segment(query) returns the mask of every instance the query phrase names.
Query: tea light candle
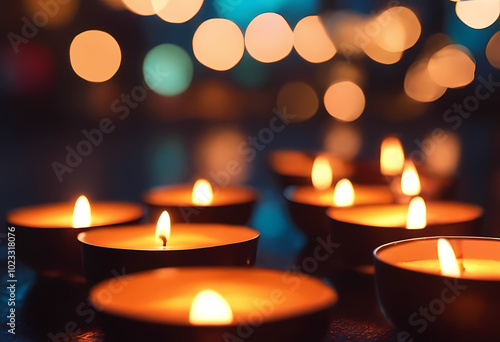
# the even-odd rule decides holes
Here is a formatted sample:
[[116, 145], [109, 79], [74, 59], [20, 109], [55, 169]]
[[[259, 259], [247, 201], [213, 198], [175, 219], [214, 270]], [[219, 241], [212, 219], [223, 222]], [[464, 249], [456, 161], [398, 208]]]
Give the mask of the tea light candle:
[[81, 261], [80, 248], [76, 237], [80, 232], [99, 227], [138, 223], [143, 217], [142, 205], [124, 202], [94, 202], [90, 205], [85, 197], [80, 197], [76, 205], [72, 203], [65, 203], [47, 204], [15, 209], [7, 213], [7, 225], [16, 227], [16, 237], [18, 241], [23, 241], [16, 246], [16, 253], [22, 261], [38, 272], [48, 276], [78, 277], [81, 273]]
[[224, 340], [235, 341], [239, 340], [264, 342], [321, 340], [328, 327], [331, 310], [338, 298], [336, 292], [321, 281], [313, 277], [301, 278], [298, 285], [286, 281], [294, 279], [284, 279], [282, 271], [254, 268], [222, 267], [206, 267], [202, 268], [167, 268], [137, 273], [130, 278], [123, 278], [126, 283], [121, 290], [108, 295], [112, 286], [121, 278], [106, 280], [90, 290], [90, 300], [100, 313], [105, 333], [116, 340], [178, 341], [203, 342]]
[[259, 232], [248, 227], [217, 224], [170, 224], [168, 213], [164, 212], [156, 225], [123, 226], [84, 232], [77, 236], [82, 245], [83, 265], [84, 274], [88, 282], [92, 284], [111, 277], [118, 271], [122, 274], [170, 266], [189, 266], [222, 265], [242, 266], [251, 265], [255, 263]]
[[482, 341], [492, 341], [497, 339], [500, 334], [498, 320], [500, 310], [500, 239], [494, 238], [466, 237], [454, 237], [432, 237], [404, 240], [382, 245], [374, 251], [376, 287], [380, 305], [385, 316], [403, 335], [399, 340], [408, 341], [410, 337], [425, 340]]
[[257, 192], [250, 188], [241, 186], [233, 186], [219, 187], [214, 191], [209, 183], [205, 180], [200, 180], [195, 183], [195, 186], [189, 185], [175, 185], [162, 187], [150, 190], [143, 197], [143, 201], [147, 206], [149, 210], [149, 222], [156, 222], [161, 214], [164, 210], [168, 211], [171, 217], [172, 222], [195, 223], [220, 223], [240, 225], [247, 223], [250, 219], [256, 202], [258, 198]]
[[[480, 229], [483, 212], [482, 208], [476, 205], [457, 202], [426, 202], [413, 200], [414, 205], [398, 204], [380, 204], [346, 208], [330, 208], [327, 212], [330, 222], [330, 227], [334, 242], [342, 244], [336, 252], [336, 257], [340, 258], [349, 267], [358, 267], [372, 264], [372, 251], [377, 247], [388, 242], [417, 237], [444, 235], [477, 235]], [[416, 222], [416, 226], [408, 228], [408, 218], [411, 224]]]

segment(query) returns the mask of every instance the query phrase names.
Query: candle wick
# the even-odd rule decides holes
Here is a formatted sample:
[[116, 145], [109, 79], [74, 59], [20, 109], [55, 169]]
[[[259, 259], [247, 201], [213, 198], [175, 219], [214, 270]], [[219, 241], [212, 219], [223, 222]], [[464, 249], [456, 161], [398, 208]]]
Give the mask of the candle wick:
[[165, 235], [159, 235], [159, 237], [162, 241], [163, 245], [163, 247], [166, 247], [167, 243], [167, 239]]

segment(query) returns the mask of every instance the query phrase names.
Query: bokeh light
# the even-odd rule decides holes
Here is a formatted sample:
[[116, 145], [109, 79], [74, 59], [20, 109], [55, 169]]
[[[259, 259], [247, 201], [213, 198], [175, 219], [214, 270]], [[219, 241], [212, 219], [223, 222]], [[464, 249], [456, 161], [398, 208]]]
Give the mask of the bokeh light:
[[369, 57], [373, 60], [379, 63], [388, 65], [396, 63], [401, 59], [402, 55], [402, 51], [396, 52], [388, 51], [380, 47], [374, 40], [370, 40], [363, 48], [363, 50], [366, 54]]
[[500, 14], [500, 2], [495, 0], [473, 0], [471, 1], [458, 1], [455, 6], [456, 13], [459, 19], [468, 26], [475, 29], [483, 29], [493, 24], [498, 18]]
[[108, 6], [110, 8], [118, 11], [127, 9], [127, 8], [124, 3], [123, 0], [101, 0], [101, 2]]
[[70, 61], [73, 69], [77, 75], [86, 80], [92, 82], [103, 82], [108, 80], [116, 73], [120, 66], [121, 62], [121, 52], [120, 47], [116, 40], [109, 34], [103, 31], [95, 30], [89, 30], [78, 34], [73, 40], [70, 46]]
[[486, 50], [486, 56], [490, 64], [494, 67], [498, 69], [500, 69], [500, 32], [497, 32], [492, 36], [487, 45]]
[[143, 0], [143, 1], [152, 3], [152, 6], [156, 14], [163, 20], [170, 23], [183, 23], [189, 20], [195, 16], [199, 11], [203, 3], [203, 0]]
[[357, 156], [361, 149], [362, 145], [362, 135], [359, 129], [351, 123], [346, 123], [336, 122], [329, 129], [325, 137], [324, 144], [325, 150], [344, 160], [352, 160]]
[[35, 0], [23, 0], [23, 5], [26, 13], [29, 18], [37, 18], [37, 25], [46, 28], [58, 28], [63, 27], [69, 23], [75, 16], [80, 4], [79, 0], [52, 1], [54, 2]]
[[323, 23], [334, 44], [337, 49], [337, 53], [341, 53], [346, 57], [351, 58], [359, 55], [362, 51], [362, 46], [364, 42], [360, 41], [359, 29], [364, 27], [366, 20], [363, 16], [356, 12], [345, 10], [336, 11], [328, 15], [323, 15], [322, 18]]
[[236, 88], [231, 86], [231, 84], [217, 79], [209, 79], [199, 82], [193, 86], [194, 93], [190, 102], [192, 111], [199, 117], [211, 120], [216, 120], [233, 119], [237, 118], [241, 111], [241, 107], [243, 104], [242, 98]]
[[298, 122], [306, 120], [312, 117], [317, 112], [319, 101], [315, 91], [312, 87], [305, 83], [301, 82], [289, 82], [280, 88], [277, 98], [277, 107], [279, 111], [284, 112], [286, 107], [286, 112], [295, 115], [295, 117], [288, 120], [292, 122]]
[[339, 82], [332, 85], [328, 88], [324, 96], [324, 105], [329, 114], [340, 121], [349, 122], [353, 121], [360, 117], [365, 107], [365, 97], [361, 88], [353, 82], [347, 81]]
[[474, 78], [475, 68], [475, 62], [472, 60], [470, 51], [462, 45], [448, 45], [433, 54], [428, 63], [428, 71], [431, 78], [439, 85], [444, 87], [453, 88], [461, 87], [471, 83]]
[[153, 6], [152, 0], [122, 0], [123, 4], [125, 5], [127, 9], [134, 13], [138, 15], [145, 16], [153, 15], [156, 14], [156, 10]]
[[242, 58], [244, 51], [244, 40], [242, 32], [236, 24], [229, 20], [217, 18], [207, 20], [200, 25], [193, 36], [193, 52], [198, 61], [208, 67], [220, 71], [227, 70], [235, 66]]
[[318, 16], [307, 16], [298, 22], [293, 31], [294, 37], [294, 46], [299, 55], [306, 60], [312, 63], [322, 63], [332, 58], [336, 54], [336, 49], [325, 29]]
[[271, 63], [276, 62], [284, 58], [289, 54], [293, 47], [293, 33], [290, 27], [284, 18], [280, 15], [276, 13], [263, 13], [252, 20], [248, 26], [245, 33], [245, 43], [247, 50], [252, 57], [261, 62], [266, 63]]
[[331, 67], [328, 77], [329, 84], [330, 84], [342, 81], [351, 81], [361, 86], [366, 83], [366, 79], [365, 74], [361, 68], [357, 65], [355, 63], [351, 63], [347, 61], [335, 61]]
[[[408, 7], [397, 6], [399, 7], [391, 7], [372, 20], [372, 26], [375, 27], [379, 25], [380, 33], [374, 35], [374, 39], [380, 47], [388, 51], [395, 52], [401, 52], [410, 48], [418, 41], [421, 33], [421, 25], [416, 15]], [[370, 33], [367, 23], [365, 30]]]
[[458, 168], [461, 157], [461, 139], [454, 131], [443, 131], [442, 137], [438, 140], [434, 139], [432, 133], [427, 136], [424, 140], [429, 139], [428, 141], [433, 141], [435, 147], [432, 153], [426, 154], [425, 164], [427, 171], [435, 175], [450, 176], [454, 174]]
[[446, 91], [447, 88], [439, 85], [430, 77], [427, 66], [428, 64], [428, 59], [423, 59], [415, 62], [407, 71], [404, 81], [404, 89], [407, 95], [416, 101], [425, 102], [431, 102], [436, 100], [442, 96]]
[[148, 52], [144, 60], [143, 67], [143, 72], [146, 83], [152, 90], [161, 95], [168, 96], [172, 96], [177, 95], [185, 91], [189, 86], [192, 80], [193, 74], [193, 64], [191, 59], [187, 52], [179, 46], [172, 44], [162, 44], [155, 47]]

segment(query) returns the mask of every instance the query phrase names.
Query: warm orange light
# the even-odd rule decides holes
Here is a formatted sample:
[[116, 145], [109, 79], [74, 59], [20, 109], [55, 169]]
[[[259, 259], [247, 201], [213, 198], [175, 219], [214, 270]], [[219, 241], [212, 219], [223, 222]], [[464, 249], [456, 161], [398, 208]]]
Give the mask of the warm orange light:
[[[58, 4], [35, 0], [24, 0], [22, 2], [26, 12], [25, 14], [30, 18], [40, 18], [39, 20], [44, 20], [42, 24], [38, 24], [38, 26], [42, 25], [44, 28], [60, 28], [65, 26], [71, 22], [77, 12], [80, 5], [80, 0], [66, 0], [62, 1]], [[40, 19], [45, 16], [46, 19]]]
[[448, 45], [438, 51], [432, 55], [428, 63], [428, 71], [431, 78], [439, 85], [443, 87], [453, 88], [462, 87], [472, 82], [474, 78], [476, 66], [471, 53], [467, 48], [461, 45]]
[[189, 20], [195, 16], [199, 11], [203, 3], [203, 0], [151, 0], [142, 2], [151, 2], [154, 10], [157, 15], [163, 20], [170, 23], [183, 23]]
[[414, 164], [412, 161], [409, 160], [405, 162], [401, 180], [401, 187], [402, 193], [408, 196], [416, 196], [420, 194], [421, 188], [420, 182], [419, 178], [418, 173]]
[[455, 10], [458, 17], [461, 21], [470, 27], [476, 29], [483, 29], [493, 24], [498, 18], [500, 14], [500, 5], [498, 1], [484, 0], [475, 0], [473, 1], [458, 1], [455, 6]]
[[431, 102], [438, 99], [446, 92], [447, 88], [439, 85], [431, 78], [427, 68], [428, 63], [428, 59], [423, 59], [415, 62], [407, 71], [404, 81], [404, 89], [406, 94], [413, 99], [420, 102]]
[[388, 51], [384, 49], [373, 40], [370, 40], [367, 44], [363, 46], [363, 50], [366, 54], [368, 56], [373, 60], [379, 63], [388, 65], [393, 64], [397, 62], [401, 59], [402, 55], [402, 51]]
[[313, 185], [315, 189], [322, 190], [328, 189], [331, 185], [333, 176], [332, 171], [330, 164], [328, 160], [325, 156], [318, 156], [315, 160], [313, 164], [311, 176]]
[[129, 10], [137, 15], [146, 16], [152, 15], [156, 13], [155, 9], [154, 9], [152, 1], [136, 0], [121, 0], [123, 3], [127, 8]]
[[374, 36], [375, 42], [383, 49], [392, 52], [401, 52], [413, 46], [419, 38], [421, 33], [421, 26], [417, 17], [409, 8], [401, 6], [396, 7], [392, 7], [380, 14], [377, 18], [371, 20], [375, 20], [375, 25], [380, 25], [381, 27], [380, 33]]
[[306, 120], [315, 115], [318, 109], [319, 101], [315, 91], [311, 86], [306, 83], [300, 82], [289, 82], [282, 86], [278, 92], [277, 101], [277, 110], [290, 112], [295, 114], [294, 118], [289, 119], [292, 122], [298, 122]]
[[276, 62], [286, 57], [291, 51], [293, 47], [293, 33], [287, 21], [279, 14], [270, 12], [261, 14], [254, 18], [247, 27], [245, 34], [245, 43], [248, 53], [255, 59], [261, 62], [266, 63]]
[[451, 245], [448, 240], [440, 238], [438, 241], [438, 257], [440, 265], [442, 275], [452, 277], [459, 277], [461, 274], [460, 268], [457, 261], [454, 251]]
[[199, 292], [195, 297], [192, 303], [189, 314], [189, 322], [194, 325], [225, 325], [233, 323], [233, 314], [229, 303], [216, 291], [207, 289]]
[[77, 75], [86, 80], [92, 82], [103, 82], [109, 80], [117, 71], [121, 63], [121, 52], [120, 47], [116, 40], [109, 34], [103, 31], [95, 30], [90, 30], [81, 33], [76, 36], [71, 43], [69, 53], [71, 66]]
[[328, 35], [318, 15], [314, 15], [312, 16], [308, 16], [300, 20], [295, 27], [293, 32], [294, 36], [294, 47], [301, 57], [312, 63], [322, 63], [332, 58], [337, 51], [331, 39]]
[[203, 179], [199, 179], [194, 183], [192, 194], [192, 198], [193, 204], [198, 205], [208, 205], [212, 203], [213, 199], [213, 193], [212, 188], [210, 184], [207, 180]]
[[366, 100], [362, 89], [356, 84], [350, 81], [343, 81], [332, 84], [325, 93], [324, 98], [324, 105], [329, 114], [340, 121], [349, 122], [356, 120], [360, 117], [364, 110]]
[[488, 60], [492, 66], [498, 69], [500, 69], [500, 32], [496, 32], [490, 39], [486, 47], [486, 56]]
[[333, 200], [334, 206], [339, 207], [344, 207], [353, 206], [355, 198], [355, 194], [353, 186], [351, 182], [347, 179], [342, 179], [335, 185], [333, 196]]
[[408, 210], [406, 226], [407, 229], [420, 229], [425, 228], [427, 224], [426, 211], [426, 206], [424, 200], [420, 197], [415, 197], [410, 201]]
[[86, 196], [82, 195], [77, 199], [74, 207], [73, 216], [73, 227], [78, 228], [89, 227], [91, 224], [91, 211], [90, 204]]
[[381, 144], [381, 150], [380, 161], [381, 173], [386, 176], [393, 176], [401, 174], [403, 169], [405, 160], [403, 148], [399, 139], [392, 136], [384, 138]]
[[170, 217], [167, 211], [163, 211], [158, 220], [156, 229], [156, 233], [155, 235], [157, 239], [159, 239], [162, 243], [162, 247], [166, 247], [168, 242], [170, 238], [171, 230], [171, 222]]
[[244, 53], [244, 40], [242, 32], [236, 24], [228, 19], [218, 18], [214, 18], [204, 22], [197, 28], [192, 41], [194, 54], [198, 61], [208, 67], [219, 71], [223, 71], [233, 68], [240, 60]]

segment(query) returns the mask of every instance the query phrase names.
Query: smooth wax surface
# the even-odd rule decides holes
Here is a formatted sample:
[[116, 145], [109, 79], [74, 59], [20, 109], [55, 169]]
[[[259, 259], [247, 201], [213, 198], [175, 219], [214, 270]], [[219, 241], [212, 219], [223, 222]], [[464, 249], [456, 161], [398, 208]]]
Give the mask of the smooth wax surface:
[[128, 284], [123, 289], [110, 297], [101, 295], [108, 291], [110, 284], [113, 280], [105, 281], [92, 288], [90, 295], [90, 299], [94, 305], [105, 313], [130, 319], [172, 325], [189, 325], [189, 311], [194, 297], [202, 290], [211, 289], [216, 291], [225, 298], [233, 312], [234, 319], [232, 325], [238, 325], [240, 321], [248, 321], [250, 315], [254, 314], [258, 309], [257, 304], [269, 300], [274, 301], [273, 311], [268, 314], [264, 315], [265, 322], [273, 321], [306, 314], [329, 308], [337, 302], [337, 295], [335, 291], [322, 282], [311, 277], [305, 278], [300, 278], [300, 286], [296, 288], [293, 282], [289, 283], [284, 281], [282, 271], [269, 270], [255, 268], [211, 267], [209, 268], [175, 268], [161, 269], [135, 274], [133, 278], [127, 280]]
[[167, 242], [167, 246], [164, 248], [161, 241], [155, 237], [156, 225], [149, 225], [127, 226], [112, 228], [105, 228], [81, 233], [77, 238], [83, 243], [90, 245], [108, 248], [135, 250], [186, 250], [200, 248], [205, 248], [237, 243], [251, 240], [259, 237], [259, 232], [253, 229], [242, 226], [233, 226], [217, 224], [173, 224], [171, 231], [170, 238]]
[[[24, 227], [41, 228], [71, 228], [73, 224], [73, 217], [74, 203], [63, 203], [47, 204], [15, 209], [8, 213], [7, 220], [11, 225]], [[141, 206], [137, 204], [125, 202], [91, 202], [91, 216], [92, 218], [90, 227], [112, 225], [139, 220], [143, 215], [143, 211]]]

